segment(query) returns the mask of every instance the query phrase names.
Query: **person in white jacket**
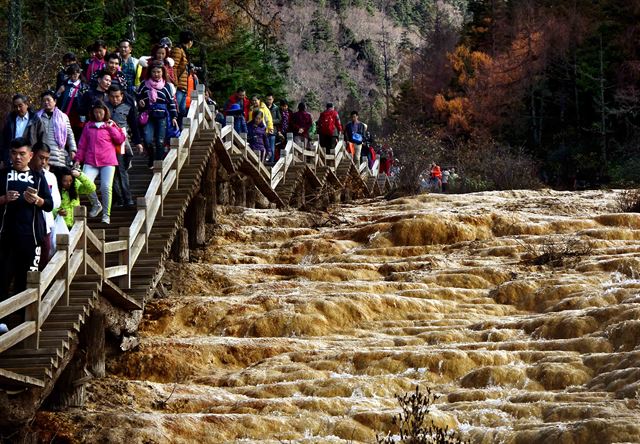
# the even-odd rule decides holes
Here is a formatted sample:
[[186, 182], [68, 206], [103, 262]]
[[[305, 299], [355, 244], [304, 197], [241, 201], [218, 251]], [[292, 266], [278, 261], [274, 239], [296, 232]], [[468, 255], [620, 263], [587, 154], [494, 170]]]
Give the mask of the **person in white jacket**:
[[56, 176], [49, 170], [50, 152], [50, 148], [46, 145], [42, 143], [37, 143], [32, 147], [33, 155], [30, 166], [34, 171], [42, 171], [44, 175], [51, 193], [53, 204], [53, 211], [44, 213], [47, 235], [43, 244], [40, 265], [41, 271], [46, 265], [55, 252], [55, 221], [52, 213], [61, 205], [61, 196], [59, 190]]

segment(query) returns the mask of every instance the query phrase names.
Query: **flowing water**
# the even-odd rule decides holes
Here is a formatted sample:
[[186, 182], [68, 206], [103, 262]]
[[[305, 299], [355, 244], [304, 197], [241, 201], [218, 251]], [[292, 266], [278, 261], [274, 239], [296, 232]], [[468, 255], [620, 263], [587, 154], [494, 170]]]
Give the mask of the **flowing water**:
[[90, 382], [87, 406], [64, 412], [41, 412], [37, 421], [45, 437], [91, 442], [159, 443], [290, 442], [374, 442], [376, 434], [389, 430], [398, 408], [395, 395], [430, 386], [440, 396], [430, 414], [436, 424], [453, 427], [472, 443], [593, 443], [640, 442], [640, 318], [640, 215], [612, 214], [616, 192], [559, 193], [522, 191], [465, 195], [426, 195], [387, 202], [380, 200], [335, 207], [329, 215], [263, 210], [223, 209], [209, 246], [190, 264], [169, 264], [165, 280], [170, 296], [149, 302], [141, 328], [139, 349], [108, 360], [108, 377]]

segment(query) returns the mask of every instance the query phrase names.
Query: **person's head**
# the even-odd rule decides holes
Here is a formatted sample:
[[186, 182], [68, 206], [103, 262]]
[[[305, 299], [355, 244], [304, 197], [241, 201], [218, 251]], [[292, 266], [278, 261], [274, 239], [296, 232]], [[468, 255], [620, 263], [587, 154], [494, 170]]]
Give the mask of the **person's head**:
[[356, 111], [352, 111], [350, 115], [352, 122], [354, 122], [354, 123], [358, 121], [358, 112]]
[[94, 122], [106, 122], [110, 120], [110, 113], [108, 109], [105, 104], [101, 101], [97, 101], [97, 102], [93, 104], [91, 110], [89, 114], [89, 119]]
[[106, 92], [110, 86], [112, 81], [112, 77], [110, 73], [106, 70], [103, 70], [98, 73], [97, 79], [98, 77], [98, 87], [101, 91]]
[[43, 110], [46, 112], [53, 112], [54, 109], [56, 105], [55, 93], [50, 90], [46, 90], [48, 91], [43, 92], [40, 97]]
[[253, 114], [252, 122], [256, 125], [258, 125], [262, 123], [263, 119], [263, 112], [259, 111], [254, 111]]
[[101, 60], [104, 59], [105, 56], [107, 52], [107, 46], [105, 41], [103, 40], [96, 40], [94, 43], [93, 48], [95, 52], [95, 57]]
[[119, 85], [111, 85], [108, 90], [108, 95], [109, 101], [113, 106], [117, 106], [121, 104], [123, 100], [124, 96], [124, 93], [122, 89]]
[[259, 108], [260, 106], [260, 100], [259, 96], [255, 95], [251, 97], [251, 106], [254, 108]]
[[159, 44], [161, 46], [166, 48], [168, 53], [172, 46], [172, 42], [170, 38], [168, 37], [164, 37], [160, 39]]
[[37, 171], [41, 171], [45, 169], [48, 169], [50, 157], [50, 148], [45, 144], [39, 141], [33, 145], [32, 150], [33, 155], [30, 162], [30, 166], [33, 170]]
[[65, 71], [66, 75], [70, 78], [69, 79], [75, 82], [76, 81], [80, 78], [81, 70], [80, 66], [77, 63], [73, 63], [68, 66]]
[[236, 91], [236, 95], [238, 99], [243, 100], [246, 96], [246, 92], [244, 88], [238, 88]]
[[273, 94], [267, 94], [265, 98], [265, 102], [268, 107], [271, 107], [274, 102], [274, 98]]
[[152, 49], [151, 53], [153, 61], [161, 61], [163, 62], [167, 57], [169, 53], [168, 51], [168, 47], [159, 45], [155, 45]]
[[124, 60], [128, 59], [132, 52], [132, 42], [128, 39], [123, 39], [119, 42], [118, 46], [118, 50], [120, 54], [120, 55]]
[[62, 168], [58, 170], [57, 175], [58, 184], [61, 189], [67, 191], [71, 200], [75, 200], [77, 197], [77, 192], [74, 185], [75, 179], [73, 175], [71, 170], [67, 168]]
[[327, 110], [331, 109], [335, 108], [334, 107], [333, 103], [330, 102], [326, 104], [326, 108]]
[[167, 75], [166, 74], [166, 70], [163, 63], [155, 61], [150, 67], [148, 71], [147, 78], [155, 81], [159, 81], [163, 78], [166, 82]]
[[29, 140], [23, 137], [18, 137], [20, 138], [13, 139], [10, 144], [10, 154], [13, 168], [19, 171], [25, 171], [29, 168], [29, 164], [33, 156]]
[[288, 105], [289, 107], [287, 100], [283, 99], [279, 101], [280, 109], [284, 111], [288, 110]]
[[18, 93], [13, 96], [12, 101], [13, 109], [17, 116], [23, 117], [27, 114], [29, 106], [28, 99], [24, 94]]
[[180, 32], [179, 39], [180, 45], [188, 49], [192, 47], [194, 42], [195, 36], [193, 32], [189, 30], [184, 30]]
[[304, 102], [300, 102], [298, 105], [298, 111], [302, 111], [302, 112], [306, 111], [306, 104]]
[[72, 52], [68, 52], [63, 55], [62, 60], [63, 66], [68, 66], [74, 63], [77, 63], [77, 59], [75, 54]]
[[106, 69], [112, 76], [116, 74], [120, 69], [120, 57], [118, 54], [114, 52], [107, 55], [105, 59], [106, 65]]

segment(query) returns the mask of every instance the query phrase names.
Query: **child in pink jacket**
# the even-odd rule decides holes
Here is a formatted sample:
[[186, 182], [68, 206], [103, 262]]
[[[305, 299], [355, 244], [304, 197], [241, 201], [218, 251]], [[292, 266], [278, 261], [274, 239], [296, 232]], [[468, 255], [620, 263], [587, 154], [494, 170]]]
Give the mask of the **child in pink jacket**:
[[92, 192], [89, 196], [92, 206], [88, 217], [97, 217], [103, 210], [102, 223], [110, 224], [110, 214], [112, 195], [112, 186], [116, 168], [118, 164], [116, 151], [125, 140], [125, 133], [110, 118], [110, 113], [103, 102], [95, 102], [89, 114], [89, 120], [84, 128], [79, 142], [75, 160], [77, 164], [83, 163], [83, 172], [93, 181], [100, 175], [100, 190], [102, 198], [102, 205], [98, 200], [96, 192]]

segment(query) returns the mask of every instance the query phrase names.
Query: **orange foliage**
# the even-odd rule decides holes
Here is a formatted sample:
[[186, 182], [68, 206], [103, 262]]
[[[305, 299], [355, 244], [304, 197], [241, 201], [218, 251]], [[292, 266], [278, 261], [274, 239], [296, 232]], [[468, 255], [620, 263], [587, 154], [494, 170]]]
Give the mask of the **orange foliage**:
[[201, 21], [201, 26], [199, 32], [215, 39], [223, 40], [230, 36], [233, 30], [236, 20], [233, 13], [229, 8], [228, 2], [220, 0], [191, 0], [189, 3], [190, 10], [193, 15], [199, 17]]

